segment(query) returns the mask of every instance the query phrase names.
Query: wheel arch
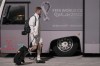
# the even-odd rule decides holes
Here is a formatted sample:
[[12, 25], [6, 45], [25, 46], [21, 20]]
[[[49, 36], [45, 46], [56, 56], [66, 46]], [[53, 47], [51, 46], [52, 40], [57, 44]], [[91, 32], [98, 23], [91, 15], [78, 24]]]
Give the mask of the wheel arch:
[[50, 49], [52, 50], [54, 45], [55, 47], [58, 39], [59, 40], [63, 38], [70, 38], [76, 43], [78, 43], [78, 49], [77, 50], [81, 52], [81, 48], [80, 41], [79, 37], [75, 36], [71, 36], [67, 37], [64, 37], [52, 40], [50, 44]]

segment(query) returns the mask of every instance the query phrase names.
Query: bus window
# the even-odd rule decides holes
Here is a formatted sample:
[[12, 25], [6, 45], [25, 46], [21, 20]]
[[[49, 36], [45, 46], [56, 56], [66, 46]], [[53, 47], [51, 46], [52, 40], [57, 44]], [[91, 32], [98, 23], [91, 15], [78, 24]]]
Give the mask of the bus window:
[[4, 11], [2, 24], [7, 25], [16, 24], [14, 25], [19, 24], [24, 24], [25, 22], [25, 6], [23, 5], [6, 5]]

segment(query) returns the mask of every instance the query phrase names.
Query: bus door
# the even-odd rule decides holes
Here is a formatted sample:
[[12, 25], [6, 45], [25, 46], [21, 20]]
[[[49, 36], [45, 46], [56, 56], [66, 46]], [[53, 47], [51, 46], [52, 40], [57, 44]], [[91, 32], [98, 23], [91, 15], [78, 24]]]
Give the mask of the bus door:
[[28, 46], [28, 36], [26, 35], [22, 35], [21, 33], [24, 29], [25, 20], [28, 19], [28, 4], [25, 2], [6, 2], [3, 13], [1, 20], [1, 53], [15, 53], [20, 47], [24, 45], [27, 46]]

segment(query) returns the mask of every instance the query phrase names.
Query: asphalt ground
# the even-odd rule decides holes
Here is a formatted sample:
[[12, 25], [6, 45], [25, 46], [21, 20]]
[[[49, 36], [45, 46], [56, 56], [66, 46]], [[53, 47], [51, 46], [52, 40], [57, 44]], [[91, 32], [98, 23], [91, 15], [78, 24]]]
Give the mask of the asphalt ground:
[[[51, 56], [50, 54], [50, 57], [47, 53], [46, 55], [42, 55], [42, 59], [47, 63], [36, 63], [35, 58], [33, 59], [28, 59], [30, 58], [28, 57], [33, 58], [32, 56], [26, 56], [25, 59], [25, 63], [21, 66], [100, 66], [100, 57], [83, 57], [82, 55], [78, 55], [69, 57], [65, 57]], [[8, 55], [6, 56], [1, 56], [0, 59], [0, 66], [18, 66], [14, 63], [13, 62], [14, 55]], [[35, 55], [34, 57], [36, 57]]]

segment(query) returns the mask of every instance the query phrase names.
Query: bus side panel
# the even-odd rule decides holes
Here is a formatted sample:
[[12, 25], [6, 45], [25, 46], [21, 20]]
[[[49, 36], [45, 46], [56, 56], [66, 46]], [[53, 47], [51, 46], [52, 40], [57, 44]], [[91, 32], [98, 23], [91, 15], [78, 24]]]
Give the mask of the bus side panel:
[[[35, 7], [40, 6], [42, 7], [43, 11], [41, 17], [40, 23], [41, 25], [42, 35], [41, 35], [43, 39], [43, 53], [45, 52], [49, 52], [49, 49], [51, 41], [59, 38], [71, 36], [76, 36], [77, 33], [81, 35], [82, 36], [78, 38], [80, 38], [81, 46], [81, 47], [83, 46], [82, 43], [83, 42], [82, 38], [83, 24], [82, 26], [83, 22], [83, 0], [33, 0], [35, 1], [31, 0], [31, 4], [29, 6], [29, 16], [31, 17], [33, 15], [33, 11]], [[60, 5], [63, 4], [65, 5]], [[46, 19], [48, 20], [45, 20]]]
[[85, 0], [85, 49], [84, 47], [85, 53], [100, 53], [100, 24], [99, 20], [100, 16], [99, 18], [99, 12], [100, 8], [99, 5], [100, 3], [99, 2], [100, 0]]

